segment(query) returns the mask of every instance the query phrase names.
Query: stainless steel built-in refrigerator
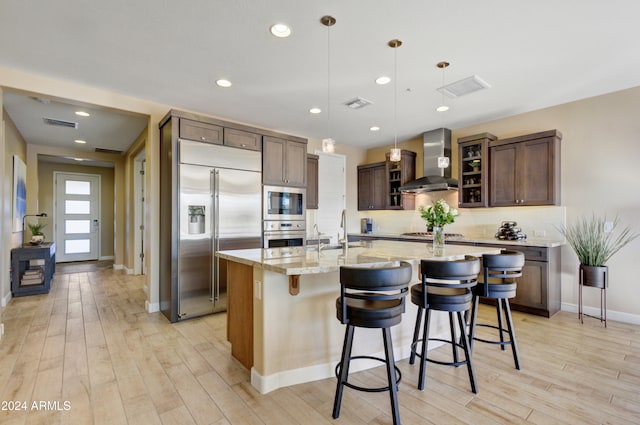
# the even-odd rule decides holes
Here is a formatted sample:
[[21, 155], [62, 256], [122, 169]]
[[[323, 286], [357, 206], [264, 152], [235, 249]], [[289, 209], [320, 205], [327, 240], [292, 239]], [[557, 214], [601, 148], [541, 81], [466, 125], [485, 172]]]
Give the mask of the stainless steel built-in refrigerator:
[[177, 272], [173, 278], [171, 291], [161, 291], [161, 295], [170, 293], [171, 300], [161, 300], [161, 310], [173, 322], [180, 320], [226, 310], [226, 276], [224, 264], [214, 255], [217, 250], [240, 248], [259, 248], [262, 234], [261, 223], [261, 156], [260, 152], [182, 140], [178, 140], [179, 155], [177, 200], [179, 236], [177, 243]]

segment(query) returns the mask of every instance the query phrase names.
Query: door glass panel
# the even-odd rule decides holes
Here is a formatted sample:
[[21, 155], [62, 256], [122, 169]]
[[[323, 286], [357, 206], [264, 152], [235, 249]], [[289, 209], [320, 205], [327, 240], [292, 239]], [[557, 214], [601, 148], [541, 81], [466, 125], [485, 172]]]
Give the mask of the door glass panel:
[[65, 200], [65, 214], [90, 214], [90, 201], [85, 201]]
[[77, 240], [65, 240], [65, 253], [67, 254], [90, 253], [90, 239], [79, 239]]
[[90, 181], [83, 181], [65, 180], [65, 194], [78, 195], [91, 195]]
[[65, 220], [65, 234], [75, 234], [90, 233], [90, 220]]

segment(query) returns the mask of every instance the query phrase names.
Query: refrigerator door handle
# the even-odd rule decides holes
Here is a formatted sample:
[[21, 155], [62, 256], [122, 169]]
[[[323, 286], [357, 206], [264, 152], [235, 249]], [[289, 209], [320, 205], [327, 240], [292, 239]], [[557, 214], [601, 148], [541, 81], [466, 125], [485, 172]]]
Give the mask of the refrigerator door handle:
[[215, 302], [219, 301], [220, 296], [219, 292], [219, 259], [214, 253], [219, 250], [219, 169], [214, 169], [211, 171], [212, 197], [213, 212], [212, 217], [213, 221], [212, 226], [213, 240], [213, 248], [211, 264], [213, 279], [213, 284], [211, 290], [211, 301], [215, 303]]

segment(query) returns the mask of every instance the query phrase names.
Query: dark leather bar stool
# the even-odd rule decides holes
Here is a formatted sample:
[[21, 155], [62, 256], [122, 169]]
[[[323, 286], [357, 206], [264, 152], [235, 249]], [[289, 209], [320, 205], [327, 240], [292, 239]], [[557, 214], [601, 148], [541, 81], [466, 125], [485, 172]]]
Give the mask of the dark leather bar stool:
[[[469, 344], [466, 335], [466, 328], [462, 313], [468, 312], [470, 308], [472, 299], [472, 289], [476, 284], [480, 266], [479, 258], [467, 255], [464, 260], [447, 261], [421, 260], [422, 282], [411, 287], [411, 301], [418, 306], [418, 310], [413, 339], [410, 364], [414, 364], [416, 356], [420, 358], [420, 368], [418, 384], [418, 389], [423, 390], [425, 385], [426, 361], [443, 365], [456, 366], [466, 364], [472, 392], [477, 394], [477, 388], [471, 360]], [[448, 312], [451, 336], [450, 340], [429, 337], [429, 322], [432, 310]], [[428, 341], [438, 341], [450, 344], [452, 349], [453, 362], [445, 362], [428, 358]], [[458, 340], [456, 336], [454, 312], [456, 314], [461, 336]], [[423, 310], [426, 312], [421, 339], [420, 332]], [[462, 348], [464, 352], [464, 360], [460, 360], [458, 356], [458, 348]], [[417, 354], [419, 344], [422, 348]]]
[[[484, 254], [482, 259], [483, 267], [482, 279], [474, 289], [474, 296], [469, 333], [470, 348], [473, 350], [474, 341], [500, 345], [503, 352], [506, 345], [511, 345], [515, 367], [519, 370], [520, 364], [517, 345], [509, 301], [509, 299], [516, 296], [517, 283], [515, 279], [522, 276], [522, 268], [525, 262], [524, 254], [518, 251], [502, 250], [500, 254]], [[480, 296], [496, 300], [497, 325], [477, 323], [477, 314]], [[475, 337], [476, 326], [490, 327], [498, 331], [499, 341], [483, 339]], [[503, 315], [506, 320], [507, 327], [505, 328], [503, 322]], [[505, 341], [505, 333], [508, 334], [509, 339]]]
[[[337, 319], [346, 326], [345, 335], [341, 360], [336, 367], [337, 384], [333, 412], [334, 420], [339, 417], [344, 386], [361, 391], [372, 392], [389, 391], [394, 425], [400, 424], [400, 419], [397, 396], [397, 388], [401, 378], [400, 372], [395, 365], [390, 329], [401, 322], [401, 317], [405, 310], [405, 299], [412, 274], [412, 268], [409, 263], [401, 262], [398, 266], [379, 268], [364, 268], [345, 266], [340, 268], [341, 295], [336, 301]], [[352, 359], [374, 359], [386, 364], [388, 387], [368, 388], [354, 385], [348, 382], [349, 367]], [[351, 356], [355, 327], [372, 328], [381, 328], [384, 342], [385, 359], [369, 356]]]

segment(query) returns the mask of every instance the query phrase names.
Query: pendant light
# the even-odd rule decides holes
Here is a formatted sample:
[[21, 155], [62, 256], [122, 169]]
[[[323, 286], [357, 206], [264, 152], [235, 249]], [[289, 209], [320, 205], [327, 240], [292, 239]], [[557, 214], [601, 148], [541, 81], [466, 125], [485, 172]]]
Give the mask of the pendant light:
[[397, 48], [402, 45], [402, 41], [398, 39], [393, 39], [388, 42], [388, 46], [394, 49], [394, 147], [390, 151], [390, 161], [395, 162], [399, 162], [401, 159], [401, 150], [397, 146]]
[[330, 29], [336, 22], [336, 18], [326, 15], [321, 18], [320, 22], [327, 27], [327, 109], [327, 138], [322, 139], [322, 151], [326, 153], [333, 153], [335, 150], [335, 140], [330, 135], [330, 86], [331, 68], [330, 33]]
[[[441, 69], [442, 69], [442, 87], [444, 87], [445, 83], [445, 70], [450, 64], [451, 63], [444, 61], [440, 61], [436, 66]], [[442, 98], [441, 105], [436, 108], [436, 111], [440, 112], [444, 112], [448, 110], [450, 108], [445, 104], [444, 93], [443, 91], [442, 93]]]

